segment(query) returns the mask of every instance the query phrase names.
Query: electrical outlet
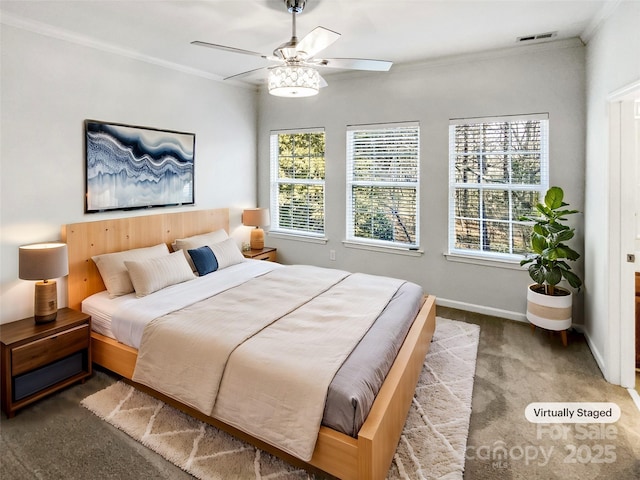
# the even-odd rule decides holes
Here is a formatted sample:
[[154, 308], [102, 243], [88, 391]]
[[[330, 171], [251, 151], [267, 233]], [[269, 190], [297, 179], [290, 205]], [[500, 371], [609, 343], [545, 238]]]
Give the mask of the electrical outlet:
[[331, 249], [329, 252], [329, 257], [331, 261], [335, 261], [336, 259], [336, 254], [335, 250]]

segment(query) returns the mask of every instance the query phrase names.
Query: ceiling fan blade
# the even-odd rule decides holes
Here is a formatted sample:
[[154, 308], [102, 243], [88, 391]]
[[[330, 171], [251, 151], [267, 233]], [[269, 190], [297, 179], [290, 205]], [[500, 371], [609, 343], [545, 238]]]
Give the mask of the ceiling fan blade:
[[262, 58], [270, 60], [274, 58], [264, 54], [260, 53], [232, 47], [216, 44], [200, 41], [192, 41], [191, 44], [230, 52], [248, 55], [261, 57]]
[[296, 46], [296, 51], [301, 51], [305, 53], [304, 58], [310, 58], [314, 56], [319, 52], [329, 46], [340, 38], [341, 34], [323, 27], [318, 26], [299, 41]]
[[267, 67], [262, 67], [258, 68], [243, 72], [236, 74], [223, 78], [223, 80], [237, 79], [243, 77], [248, 76], [254, 73], [269, 68]]
[[322, 88], [327, 87], [328, 85], [328, 84], [324, 78], [320, 75], [318, 75], [319, 79], [319, 87]]
[[389, 71], [393, 63], [390, 61], [369, 59], [351, 58], [334, 58], [330, 59], [320, 59], [308, 62], [317, 66], [324, 67], [342, 69], [377, 71]]

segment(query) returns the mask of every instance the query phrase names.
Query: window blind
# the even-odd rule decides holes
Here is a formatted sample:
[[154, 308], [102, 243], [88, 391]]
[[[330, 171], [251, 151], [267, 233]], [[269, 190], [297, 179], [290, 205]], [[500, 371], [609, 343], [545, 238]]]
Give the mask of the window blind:
[[449, 133], [449, 161], [450, 165], [449, 190], [449, 251], [457, 253], [518, 259], [530, 251], [530, 225], [518, 219], [523, 215], [537, 216], [535, 206], [548, 188], [549, 167], [548, 150], [548, 115], [542, 114], [476, 119], [451, 119]]
[[416, 247], [419, 243], [419, 125], [416, 121], [397, 124], [386, 124], [363, 126], [351, 126], [347, 128], [347, 240], [393, 246]]
[[272, 214], [272, 231], [276, 231], [314, 236], [323, 236], [325, 226], [325, 134], [323, 129], [306, 130], [272, 132], [270, 137], [271, 193], [270, 207]]

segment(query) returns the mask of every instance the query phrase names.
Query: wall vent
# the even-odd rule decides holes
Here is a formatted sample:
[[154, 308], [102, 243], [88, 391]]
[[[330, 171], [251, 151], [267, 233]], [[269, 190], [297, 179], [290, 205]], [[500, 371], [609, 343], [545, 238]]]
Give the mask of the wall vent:
[[532, 35], [528, 35], [519, 37], [516, 38], [518, 43], [524, 42], [537, 41], [542, 41], [551, 39], [557, 36], [557, 31], [552, 31], [554, 32], [549, 32]]

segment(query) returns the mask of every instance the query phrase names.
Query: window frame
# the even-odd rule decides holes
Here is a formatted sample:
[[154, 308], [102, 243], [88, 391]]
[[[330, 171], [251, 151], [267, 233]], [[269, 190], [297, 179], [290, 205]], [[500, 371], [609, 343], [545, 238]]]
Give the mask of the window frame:
[[[347, 125], [346, 138], [346, 236], [344, 244], [348, 246], [366, 248], [378, 250], [389, 250], [418, 252], [420, 247], [420, 186], [421, 182], [420, 145], [420, 121], [407, 121], [405, 122], [394, 122], [373, 124]], [[414, 213], [415, 223], [415, 237], [411, 243], [368, 238], [356, 236], [354, 231], [355, 227], [353, 201], [353, 186], [389, 187], [390, 186], [413, 189], [415, 193], [415, 209]], [[373, 131], [379, 130], [381, 131], [407, 127], [415, 129], [415, 180], [407, 182], [364, 180], [357, 180], [353, 178], [354, 162], [353, 153], [353, 135], [358, 132]]]
[[[548, 113], [449, 119], [449, 176], [448, 247], [447, 258], [456, 261], [464, 261], [497, 262], [504, 265], [517, 264], [527, 255], [520, 253], [513, 253], [513, 225], [518, 224], [528, 224], [514, 218], [512, 203], [512, 192], [537, 191], [541, 202], [549, 186], [549, 117]], [[473, 153], [481, 157], [492, 155], [509, 155], [509, 179], [508, 183], [488, 182], [456, 182], [456, 157], [460, 154], [456, 152], [455, 131], [456, 126], [492, 123], [512, 123], [525, 121], [540, 121], [540, 149], [538, 153], [540, 157], [540, 184], [512, 183], [511, 155], [526, 153], [530, 155], [531, 151], [520, 152], [509, 149], [501, 151], [488, 151], [480, 149]], [[508, 191], [510, 202], [508, 210], [509, 220], [488, 219], [489, 221], [508, 224], [509, 230], [509, 247], [511, 253], [500, 252], [482, 249], [482, 235], [480, 235], [479, 249], [470, 249], [456, 248], [456, 212], [456, 189], [466, 188], [470, 190], [478, 190], [479, 200], [479, 212], [477, 221], [488, 220], [482, 217], [482, 192], [488, 190], [499, 190]]]
[[[307, 128], [280, 130], [272, 130], [270, 133], [270, 201], [271, 223], [269, 233], [281, 234], [287, 236], [296, 236], [312, 240], [320, 240], [325, 239], [326, 225], [326, 133], [324, 127], [315, 127], [313, 128]], [[279, 143], [280, 135], [313, 134], [318, 134], [320, 133], [324, 135], [325, 146], [323, 154], [323, 161], [324, 177], [322, 180], [312, 179], [298, 179], [282, 177], [279, 176], [280, 166]], [[309, 230], [291, 228], [287, 228], [280, 226], [280, 214], [279, 193], [281, 185], [313, 185], [322, 187], [322, 232], [316, 232]]]

